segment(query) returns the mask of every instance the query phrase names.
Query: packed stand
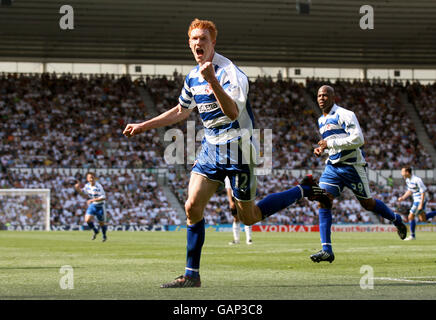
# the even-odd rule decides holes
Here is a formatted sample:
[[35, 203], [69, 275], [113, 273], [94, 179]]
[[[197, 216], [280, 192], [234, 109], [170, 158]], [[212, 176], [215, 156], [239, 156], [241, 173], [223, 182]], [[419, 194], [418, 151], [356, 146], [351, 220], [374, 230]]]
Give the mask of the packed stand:
[[[127, 140], [122, 134], [125, 124], [144, 120], [150, 117], [135, 85], [129, 78], [108, 76], [73, 77], [69, 75], [59, 76], [44, 74], [36, 76], [1, 75], [0, 80], [0, 114], [5, 128], [0, 133], [0, 188], [10, 187], [19, 183], [21, 187], [47, 187], [60, 192], [52, 193], [53, 224], [80, 223], [86, 204], [74, 191], [71, 183], [76, 177], [64, 177], [47, 174], [33, 177], [15, 176], [7, 169], [13, 167], [147, 168], [156, 167], [168, 167], [163, 158], [165, 145], [160, 141], [156, 129]], [[364, 132], [366, 158], [371, 169], [397, 169], [406, 164], [422, 169], [432, 168], [431, 160], [418, 141], [413, 127], [397, 97], [398, 90], [403, 90], [401, 85], [373, 84], [366, 82], [351, 82], [337, 81], [334, 85], [338, 104], [354, 111]], [[323, 169], [325, 159], [313, 156], [313, 149], [319, 139], [316, 114], [304, 99], [304, 90], [314, 94], [325, 81], [309, 80], [305, 87], [290, 80], [274, 82], [267, 78], [260, 78], [250, 82], [250, 100], [255, 119], [255, 128], [272, 129], [273, 168], [288, 169]], [[157, 186], [148, 176], [101, 176], [100, 181], [111, 196], [108, 201], [114, 224], [146, 224], [161, 221], [171, 224], [183, 223], [167, 204]], [[147, 78], [142, 84], [151, 94], [159, 114], [177, 105], [184, 78], [176, 73], [173, 78]], [[304, 199], [296, 204], [269, 218], [267, 223], [296, 223], [317, 224], [317, 204]], [[350, 192], [345, 192], [334, 204], [334, 223], [369, 222], [370, 218]], [[214, 195], [206, 209], [205, 216], [208, 223], [230, 223], [232, 218], [228, 209], [226, 194], [223, 190]], [[272, 192], [277, 192], [296, 183], [297, 179], [286, 175], [269, 175], [258, 178], [259, 199]], [[186, 200], [189, 173], [170, 168], [169, 183], [182, 206]], [[203, 127], [195, 110], [188, 119], [195, 123], [196, 133]], [[186, 121], [171, 127], [181, 129], [186, 137]], [[375, 190], [385, 202], [389, 197], [384, 190]], [[183, 167], [189, 171], [192, 163], [188, 161]], [[39, 205], [35, 200], [29, 207]], [[166, 213], [158, 213], [161, 206]], [[196, 140], [196, 150], [201, 142]], [[264, 143], [261, 136], [261, 152]]]
[[[250, 83], [249, 100], [253, 110], [256, 128], [272, 130], [272, 168], [289, 169], [315, 169], [323, 166], [323, 159], [313, 156], [313, 150], [315, 145], [320, 139], [317, 126], [317, 116], [313, 108], [309, 106], [304, 97], [304, 88], [302, 85], [290, 80], [285, 81], [281, 80], [274, 82], [269, 78], [258, 78]], [[265, 142], [262, 138], [260, 141], [261, 152]]]
[[[181, 222], [176, 211], [169, 204], [162, 190], [158, 185], [153, 175], [143, 171], [143, 172], [111, 174], [99, 174], [97, 181], [102, 184], [107, 198], [106, 202], [108, 225], [159, 225], [180, 224]], [[55, 226], [62, 225], [84, 225], [84, 217], [87, 207], [86, 199], [74, 190], [74, 184], [78, 181], [85, 183], [85, 176], [79, 173], [66, 175], [62, 175], [50, 173], [23, 173], [10, 171], [0, 177], [0, 188], [49, 188], [51, 192], [51, 224]], [[10, 200], [0, 201], [0, 212], [5, 213], [0, 216], [0, 224], [23, 225], [44, 224], [43, 209], [40, 198], [34, 196], [26, 198], [28, 202]], [[35, 210], [30, 210], [34, 208], [38, 209], [35, 215]]]
[[423, 85], [416, 83], [411, 84], [407, 87], [408, 101], [414, 105], [423, 123], [427, 133], [435, 148], [436, 148], [436, 81], [433, 84]]
[[[304, 87], [295, 82], [279, 80], [275, 82], [270, 78], [259, 78], [254, 81], [250, 81], [249, 98], [255, 121], [255, 128], [260, 129], [259, 133], [260, 151], [263, 156], [264, 144], [264, 137], [265, 129], [272, 129], [273, 161], [272, 168], [316, 168], [322, 165], [322, 160], [313, 156], [313, 146], [319, 140], [316, 123], [316, 116], [312, 108], [308, 107], [303, 95]], [[176, 73], [172, 79], [164, 78], [146, 78], [145, 83], [155, 103], [158, 113], [162, 113], [177, 105], [179, 96], [183, 85], [183, 77]], [[196, 134], [200, 133], [202, 126], [196, 108], [187, 120], [194, 122]], [[178, 128], [186, 135], [188, 125], [184, 122], [167, 128]], [[196, 150], [200, 144], [200, 138], [196, 137]]]
[[146, 109], [136, 87], [128, 77], [117, 78], [113, 76], [92, 76], [87, 77], [66, 75], [44, 74], [29, 76], [3, 73], [0, 77], [0, 117], [2, 121], [2, 129], [0, 133], [0, 156], [2, 167], [87, 167], [142, 168], [165, 166], [161, 156], [162, 150], [155, 129], [131, 139], [127, 139], [121, 134], [127, 122], [138, 122], [146, 117]]

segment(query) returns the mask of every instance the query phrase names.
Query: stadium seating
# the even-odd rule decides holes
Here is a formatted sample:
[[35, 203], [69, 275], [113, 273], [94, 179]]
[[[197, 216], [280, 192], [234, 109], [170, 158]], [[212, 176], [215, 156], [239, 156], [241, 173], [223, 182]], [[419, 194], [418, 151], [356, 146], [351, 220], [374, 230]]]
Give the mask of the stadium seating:
[[[158, 185], [153, 175], [142, 172], [129, 174], [130, 173], [112, 175], [108, 174], [98, 175], [98, 180], [103, 186], [107, 195], [107, 210], [108, 220], [111, 225], [164, 225], [181, 223], [176, 211], [169, 204], [162, 190]], [[51, 188], [51, 225], [83, 225], [87, 205], [85, 199], [75, 191], [74, 184], [78, 181], [85, 182], [85, 177], [80, 174], [73, 175], [61, 175], [44, 173], [40, 174], [35, 172], [31, 174], [16, 172], [10, 172], [0, 178], [0, 188]], [[0, 224], [44, 224], [42, 217], [32, 213], [37, 206], [41, 207], [41, 200], [36, 197], [27, 197], [26, 203], [19, 201], [0, 201], [0, 212], [6, 213], [0, 216]]]
[[[57, 191], [52, 194], [52, 221], [53, 225], [82, 223], [86, 203], [73, 189], [71, 182], [79, 177], [65, 175], [12, 173], [9, 168], [160, 168], [170, 168], [169, 185], [182, 206], [186, 200], [190, 166], [171, 168], [163, 160], [164, 147], [155, 129], [128, 140], [121, 134], [126, 123], [144, 120], [150, 116], [139, 93], [137, 86], [141, 85], [150, 93], [159, 114], [176, 105], [184, 79], [179, 74], [171, 79], [165, 77], [153, 78], [148, 77], [143, 81], [132, 82], [129, 77], [53, 75], [49, 74], [29, 75], [1, 74], [0, 79], [0, 116], [3, 122], [0, 136], [0, 188], [47, 187]], [[403, 164], [422, 169], [433, 168], [430, 157], [423, 149], [398, 97], [398, 92], [406, 92], [417, 108], [431, 138], [436, 141], [434, 98], [436, 86], [411, 85], [406, 88], [399, 84], [375, 83], [356, 81], [336, 81], [333, 85], [336, 91], [338, 104], [356, 112], [367, 142], [364, 148], [370, 169], [399, 169]], [[320, 84], [331, 83], [320, 79], [308, 79], [305, 85], [288, 80], [273, 81], [267, 78], [259, 78], [250, 82], [250, 100], [257, 128], [273, 128], [273, 169], [323, 169], [324, 160], [313, 156], [313, 148], [319, 139], [316, 113], [304, 98], [306, 92], [314, 98]], [[139, 174], [103, 175], [99, 178], [109, 195], [108, 210], [113, 224], [181, 224], [176, 210], [170, 206], [152, 175]], [[317, 224], [317, 205], [305, 199], [269, 218], [266, 223]], [[350, 192], [345, 192], [339, 200], [335, 200], [335, 223], [370, 222], [372, 216], [363, 210]], [[297, 184], [297, 178], [285, 174], [258, 177], [258, 199]], [[228, 209], [225, 192], [221, 191], [212, 198], [206, 209], [205, 216], [207, 224], [230, 223], [232, 218]], [[18, 203], [8, 209], [15, 223], [38, 223], [31, 214], [18, 214], [39, 205], [31, 197], [26, 204]], [[408, 211], [408, 202], [398, 205], [395, 201], [402, 189], [391, 190], [373, 185], [373, 194], [403, 213]], [[203, 128], [195, 110], [188, 120], [195, 121], [196, 132]], [[171, 126], [186, 132], [186, 122]], [[434, 200], [434, 189], [429, 193]]]
[[409, 101], [415, 106], [422, 121], [424, 125], [428, 135], [434, 146], [436, 148], [436, 85], [436, 81], [435, 83], [426, 85], [421, 85], [418, 83], [414, 83], [407, 86], [407, 92]]
[[163, 165], [161, 146], [156, 138], [154, 130], [128, 141], [122, 134], [125, 123], [138, 121], [146, 116], [145, 106], [134, 85], [128, 77], [116, 78], [112, 76], [98, 77], [74, 77], [67, 75], [60, 76], [44, 74], [33, 76], [4, 75], [0, 77], [0, 115], [3, 120], [3, 129], [0, 133], [2, 165], [8, 167], [158, 167]]

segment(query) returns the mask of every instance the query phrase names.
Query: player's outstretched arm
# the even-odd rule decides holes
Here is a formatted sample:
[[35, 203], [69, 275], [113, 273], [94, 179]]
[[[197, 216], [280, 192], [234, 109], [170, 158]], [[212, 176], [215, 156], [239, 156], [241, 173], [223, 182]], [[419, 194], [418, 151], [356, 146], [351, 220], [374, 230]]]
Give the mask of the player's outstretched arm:
[[412, 196], [412, 192], [409, 190], [407, 190], [404, 194], [404, 195], [398, 198], [398, 202], [399, 202], [406, 200], [411, 194]]
[[86, 195], [85, 194], [82, 189], [82, 185], [81, 187], [80, 182], [78, 182], [75, 184], [75, 188], [78, 193], [82, 195]]
[[123, 134], [127, 137], [131, 137], [146, 131], [157, 128], [168, 126], [179, 122], [188, 118], [193, 109], [188, 109], [181, 107], [179, 103], [177, 106], [163, 113], [156, 117], [144, 122], [135, 124], [129, 124], [124, 128]]

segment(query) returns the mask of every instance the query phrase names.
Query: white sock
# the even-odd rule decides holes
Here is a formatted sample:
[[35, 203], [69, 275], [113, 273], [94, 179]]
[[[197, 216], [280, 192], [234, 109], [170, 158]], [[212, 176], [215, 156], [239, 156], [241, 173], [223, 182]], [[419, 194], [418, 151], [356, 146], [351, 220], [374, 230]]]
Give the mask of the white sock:
[[251, 239], [252, 227], [250, 226], [245, 226], [246, 237], [246, 241], [248, 242], [252, 240]]
[[234, 221], [233, 224], [232, 228], [233, 230], [234, 241], [239, 242], [240, 240], [240, 227], [239, 223], [238, 223]]

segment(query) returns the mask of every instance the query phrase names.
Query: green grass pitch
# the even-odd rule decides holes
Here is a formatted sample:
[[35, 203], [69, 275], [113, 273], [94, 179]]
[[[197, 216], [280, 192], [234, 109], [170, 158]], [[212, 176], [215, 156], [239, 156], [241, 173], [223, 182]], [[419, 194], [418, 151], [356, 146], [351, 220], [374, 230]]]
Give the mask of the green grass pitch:
[[[319, 233], [253, 233], [253, 245], [247, 246], [242, 240], [239, 246], [229, 246], [228, 242], [232, 239], [231, 233], [207, 230], [201, 263], [202, 288], [160, 289], [160, 284], [173, 279], [183, 273], [185, 264], [186, 231], [174, 232], [110, 232], [108, 242], [102, 244], [100, 236], [91, 242], [91, 232], [0, 232], [0, 299], [84, 299], [199, 300], [248, 300], [353, 299], [383, 299], [436, 300], [436, 232], [418, 232], [416, 241], [400, 241], [396, 233], [332, 233], [336, 259], [333, 263], [313, 263], [308, 256], [320, 249]], [[73, 266], [74, 289], [61, 289], [60, 280], [65, 275], [60, 273], [60, 268], [66, 265]], [[360, 278], [370, 275], [360, 271], [365, 264], [373, 269], [373, 288], [362, 289], [360, 283], [372, 284]]]

